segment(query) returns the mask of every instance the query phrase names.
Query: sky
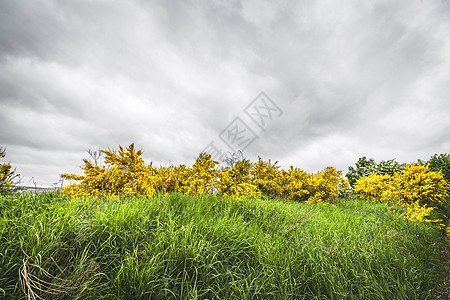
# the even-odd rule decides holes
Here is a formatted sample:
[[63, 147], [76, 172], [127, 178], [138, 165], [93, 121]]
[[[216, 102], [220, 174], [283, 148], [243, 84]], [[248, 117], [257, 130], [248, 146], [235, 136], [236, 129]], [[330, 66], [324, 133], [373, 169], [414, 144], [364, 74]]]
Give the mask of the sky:
[[89, 149], [113, 149], [133, 143], [144, 151], [143, 160], [156, 166], [192, 164], [200, 152], [207, 152], [217, 159], [241, 150], [244, 156], [254, 161], [260, 157], [274, 161], [284, 168], [292, 166], [314, 173], [331, 165], [345, 172], [362, 156], [382, 160], [395, 159], [400, 162], [413, 162], [418, 159], [427, 160], [434, 154], [450, 153], [450, 0], [348, 1], [321, 0], [317, 1], [221, 1], [55, 0], [1, 0], [0, 5], [0, 144], [7, 152], [3, 162], [10, 162], [22, 176], [22, 185], [50, 186], [59, 180], [60, 173], [82, 174], [80, 167]]

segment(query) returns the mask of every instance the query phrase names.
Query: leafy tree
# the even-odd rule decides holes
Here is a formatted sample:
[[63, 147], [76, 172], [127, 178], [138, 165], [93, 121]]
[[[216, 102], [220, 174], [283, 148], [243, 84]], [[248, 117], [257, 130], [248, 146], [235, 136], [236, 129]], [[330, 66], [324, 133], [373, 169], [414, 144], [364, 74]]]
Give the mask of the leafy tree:
[[[14, 179], [15, 179], [20, 176], [18, 175], [20, 174], [16, 174], [15, 170], [16, 169], [12, 170], [12, 166], [8, 163], [3, 163], [5, 164], [0, 164], [0, 194], [5, 194], [13, 191]], [[6, 155], [6, 148], [0, 147], [0, 158], [4, 158]]]
[[351, 186], [353, 187], [357, 180], [361, 178], [365, 177], [375, 172], [376, 170], [376, 164], [374, 160], [372, 159], [368, 159], [364, 156], [360, 158], [359, 158], [357, 162], [355, 163], [355, 167], [354, 169], [351, 165], [348, 169], [349, 170], [347, 174], [346, 175]]
[[403, 171], [405, 164], [398, 163], [395, 159], [387, 160], [386, 161], [382, 160], [380, 163], [376, 163], [373, 159], [367, 159], [364, 155], [364, 157], [359, 158], [355, 164], [355, 168], [349, 166], [349, 172], [345, 175], [348, 179], [351, 186], [353, 187], [358, 179], [366, 177], [372, 174], [385, 175], [392, 175], [397, 172], [400, 173]]
[[436, 154], [431, 157], [429, 161], [428, 160], [430, 170], [437, 172], [440, 171], [442, 172], [446, 181], [450, 183], [450, 154], [445, 153], [447, 154], [442, 154], [438, 155]]
[[376, 164], [376, 169], [375, 173], [379, 175], [394, 175], [394, 173], [402, 173], [405, 166], [405, 164], [398, 163], [395, 159], [384, 161], [383, 159], [380, 163]]

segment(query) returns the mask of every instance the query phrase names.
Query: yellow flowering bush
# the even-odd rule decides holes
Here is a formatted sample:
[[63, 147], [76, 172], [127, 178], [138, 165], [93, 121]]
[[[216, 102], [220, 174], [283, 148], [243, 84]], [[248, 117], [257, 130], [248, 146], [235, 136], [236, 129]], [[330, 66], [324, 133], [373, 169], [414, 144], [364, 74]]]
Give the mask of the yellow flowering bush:
[[426, 204], [423, 205], [419, 204], [419, 200], [408, 205], [403, 205], [406, 207], [406, 211], [401, 215], [408, 219], [412, 221], [425, 222], [439, 222], [443, 221], [441, 219], [433, 220], [428, 219], [431, 213], [432, 210], [433, 212], [434, 207], [429, 207], [428, 208]]
[[261, 196], [261, 192], [256, 185], [252, 183], [252, 179], [250, 175], [253, 164], [249, 160], [243, 159], [235, 163], [233, 167], [227, 167], [221, 169], [218, 175], [218, 179], [217, 186], [219, 194], [229, 196], [236, 198], [241, 198], [246, 197], [251, 198], [255, 198]]
[[448, 196], [449, 185], [441, 172], [434, 172], [429, 170], [429, 165], [411, 164], [404, 167], [403, 173], [394, 173], [392, 184], [393, 187], [392, 192], [392, 196], [399, 202], [410, 204], [417, 202], [421, 205], [428, 205], [437, 207], [445, 204], [446, 199], [444, 198]]
[[433, 220], [428, 219], [432, 211], [437, 207], [444, 205], [450, 188], [442, 173], [430, 171], [429, 166], [421, 164], [413, 164], [409, 165], [405, 165], [402, 173], [396, 172], [392, 175], [378, 175], [374, 174], [357, 180], [354, 188], [359, 194], [361, 198], [370, 199], [382, 202], [388, 201], [406, 208], [406, 210], [402, 215], [406, 218], [412, 221], [429, 222], [438, 222], [442, 220]]
[[154, 168], [152, 164], [146, 165], [141, 156], [143, 152], [135, 149], [133, 143], [125, 149], [119, 145], [119, 150], [100, 150], [105, 156], [104, 165], [100, 166], [84, 158], [81, 168], [85, 172], [83, 176], [71, 174], [61, 174], [63, 178], [80, 182], [65, 187], [62, 192], [71, 197], [84, 196], [101, 196], [111, 199], [123, 196], [145, 195], [149, 196], [154, 195], [157, 191], [166, 192], [176, 191], [191, 195], [200, 195], [206, 193], [216, 193], [234, 198], [257, 198], [264, 194], [269, 197], [278, 197], [298, 201], [306, 201], [318, 203], [330, 203], [335, 201], [338, 196], [339, 188], [348, 186], [341, 172], [333, 168], [328, 168], [315, 174], [310, 174], [292, 167], [288, 171], [282, 170], [274, 163], [260, 159], [255, 163], [245, 159], [237, 160], [230, 166], [216, 169], [217, 162], [212, 160], [211, 155], [201, 153], [191, 168], [184, 165]]
[[258, 157], [258, 162], [254, 163], [250, 173], [253, 180], [253, 184], [258, 188], [260, 192], [270, 197], [282, 197], [284, 194], [284, 188], [286, 184], [286, 180], [287, 178], [283, 172], [278, 170], [277, 162], [272, 164], [270, 160], [266, 162], [261, 159], [261, 157]]
[[157, 188], [169, 192], [175, 192], [173, 191], [181, 192], [185, 190], [185, 186], [188, 182], [187, 178], [189, 178], [188, 169], [185, 165], [178, 166], [161, 167], [155, 170], [156, 174], [157, 182]]
[[292, 166], [291, 166], [289, 170], [283, 173], [286, 183], [284, 186], [284, 190], [283, 194], [285, 198], [290, 199], [297, 201], [304, 201], [308, 199], [310, 192], [313, 188], [312, 175]]
[[14, 173], [15, 172], [11, 170], [11, 165], [9, 164], [0, 164], [0, 185], [1, 189], [8, 188], [12, 187], [12, 183], [10, 179], [11, 177]]
[[214, 183], [216, 176], [216, 172], [215, 167], [218, 162], [212, 160], [210, 155], [205, 153], [201, 153], [191, 168], [186, 170], [187, 175], [185, 180], [182, 182], [182, 186], [181, 191], [187, 194], [198, 195], [206, 193], [211, 191], [214, 187]]
[[119, 145], [119, 150], [101, 150], [105, 155], [104, 162], [105, 166], [99, 166], [92, 163], [86, 159], [83, 160], [84, 164], [81, 168], [84, 172], [84, 176], [80, 176], [72, 174], [62, 174], [61, 177], [70, 180], [82, 181], [81, 182], [64, 187], [63, 193], [71, 197], [84, 196], [99, 196], [110, 197], [114, 195], [119, 196], [129, 196], [142, 195], [151, 196], [155, 194], [157, 190], [172, 191], [177, 191], [195, 195], [202, 194], [208, 192], [213, 188], [216, 175], [215, 165], [218, 163], [211, 160], [211, 156], [203, 153], [198, 157], [191, 169], [183, 165], [176, 167], [167, 167], [154, 168], [152, 164], [146, 165], [141, 156], [143, 152], [135, 149], [134, 144], [132, 144], [125, 149]]
[[392, 179], [391, 175], [386, 174], [380, 175], [373, 173], [369, 175], [369, 176], [357, 179], [355, 185], [354, 183], [354, 188], [357, 193], [359, 193], [360, 197], [364, 199], [370, 199], [381, 202], [388, 199], [390, 192], [391, 187], [389, 183]]
[[[15, 169], [14, 171], [9, 163], [3, 163], [5, 164], [0, 164], [0, 194], [8, 193], [11, 189], [13, 186], [14, 180], [20, 175], [15, 173]], [[4, 158], [6, 155], [6, 149], [2, 147], [0, 147], [0, 158]]]
[[310, 197], [306, 202], [315, 203], [332, 203], [336, 201], [339, 195], [339, 186], [348, 186], [347, 182], [342, 175], [342, 171], [338, 171], [333, 167], [328, 167], [323, 171], [318, 172], [312, 176], [312, 189], [309, 193]]
[[82, 196], [99, 196], [110, 197], [113, 195], [131, 196], [136, 195], [153, 195], [156, 191], [156, 178], [154, 170], [151, 165], [146, 166], [141, 156], [143, 152], [140, 150], [136, 151], [132, 143], [127, 149], [123, 149], [123, 147], [119, 145], [119, 151], [109, 150], [101, 150], [105, 155], [105, 166], [101, 166], [95, 165], [86, 159], [83, 160], [84, 164], [81, 168], [83, 169], [85, 176], [80, 176], [69, 174], [61, 174], [62, 178], [73, 180], [81, 180], [79, 184], [74, 184], [64, 187], [63, 193], [71, 197]]

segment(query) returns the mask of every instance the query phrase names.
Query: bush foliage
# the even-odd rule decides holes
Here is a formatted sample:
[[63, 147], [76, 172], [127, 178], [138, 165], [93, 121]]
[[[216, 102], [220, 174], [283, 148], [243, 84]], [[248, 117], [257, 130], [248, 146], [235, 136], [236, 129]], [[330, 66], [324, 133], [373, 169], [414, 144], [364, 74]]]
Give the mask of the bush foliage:
[[190, 195], [201, 195], [207, 193], [215, 193], [237, 199], [246, 198], [257, 198], [262, 195], [300, 201], [306, 201], [320, 203], [333, 203], [339, 195], [339, 190], [348, 186], [347, 181], [342, 177], [342, 172], [330, 167], [315, 174], [310, 174], [292, 167], [286, 171], [277, 166], [277, 162], [265, 161], [259, 158], [257, 163], [246, 159], [239, 159], [225, 167], [217, 168], [218, 162], [212, 160], [210, 155], [201, 153], [191, 168], [184, 165], [156, 168], [150, 162], [147, 166], [141, 156], [143, 150], [136, 150], [133, 143], [125, 149], [120, 145], [118, 151], [112, 150], [101, 150], [105, 156], [104, 165], [100, 166], [84, 158], [81, 168], [84, 172], [83, 176], [71, 174], [62, 174], [61, 176], [66, 179], [79, 181], [64, 188], [63, 193], [71, 197], [90, 196], [102, 196], [110, 198], [125, 196], [153, 196], [157, 191], [168, 192], [180, 192]]
[[317, 173], [308, 173], [292, 166], [286, 170], [281, 169], [276, 162], [266, 161], [259, 157], [257, 163], [240, 157], [235, 159], [225, 167], [218, 167], [218, 162], [211, 159], [210, 155], [201, 153], [192, 166], [183, 165], [164, 167], [155, 167], [152, 163], [146, 164], [142, 158], [142, 150], [136, 150], [133, 143], [126, 148], [119, 145], [119, 150], [101, 150], [105, 157], [102, 166], [85, 159], [81, 168], [84, 172], [83, 176], [71, 174], [62, 174], [62, 178], [79, 181], [63, 188], [63, 193], [71, 197], [84, 197], [99, 196], [110, 199], [118, 199], [125, 196], [145, 196], [150, 197], [158, 193], [179, 192], [189, 195], [215, 194], [226, 196], [230, 199], [255, 198], [262, 196], [314, 203], [334, 203], [340, 195], [345, 194], [349, 189], [348, 181], [352, 182], [354, 189], [362, 199], [370, 199], [381, 202], [387, 202], [398, 205], [404, 208], [403, 216], [413, 221], [430, 222], [440, 222], [440, 219], [430, 220], [430, 215], [434, 209], [443, 207], [449, 192], [449, 185], [441, 171], [437, 172], [430, 170], [430, 165], [422, 163], [407, 165], [390, 160], [377, 163], [372, 159], [360, 158], [354, 168], [350, 166], [346, 181], [341, 172], [331, 166]]
[[[428, 164], [412, 164], [404, 166], [403, 172], [396, 172], [392, 175], [386, 174], [381, 175], [374, 173], [366, 177], [356, 180], [354, 187], [356, 192], [358, 192], [361, 198], [384, 202], [390, 202], [407, 208], [403, 215], [411, 221], [432, 222], [427, 218], [435, 208], [440, 208], [446, 203], [446, 198], [449, 194], [450, 185], [445, 180], [441, 171], [437, 172], [431, 171]], [[437, 222], [441, 220], [433, 220], [433, 222]]]
[[[2, 163], [4, 164], [0, 164], [0, 194], [6, 194], [12, 191], [14, 183], [14, 180], [19, 176], [12, 167], [10, 163]], [[2, 147], [0, 147], [0, 158], [4, 158], [6, 155], [6, 149]]]

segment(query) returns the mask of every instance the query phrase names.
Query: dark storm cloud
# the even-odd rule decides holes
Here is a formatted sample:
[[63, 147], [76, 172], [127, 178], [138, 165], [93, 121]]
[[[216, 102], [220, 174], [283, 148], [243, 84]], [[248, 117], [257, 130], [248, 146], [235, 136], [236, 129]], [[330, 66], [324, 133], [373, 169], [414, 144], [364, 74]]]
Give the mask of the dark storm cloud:
[[[438, 112], [426, 106], [422, 107], [422, 111], [415, 111], [416, 115], [413, 119], [397, 114], [397, 108], [413, 105], [420, 100], [412, 87], [429, 79], [428, 74], [440, 70], [449, 63], [448, 52], [443, 51], [448, 43], [448, 21], [432, 17], [442, 15], [442, 2], [430, 7], [420, 3], [396, 5], [373, 2], [352, 11], [352, 7], [339, 8], [333, 5], [325, 6], [318, 4], [299, 13], [297, 17], [311, 20], [302, 22], [302, 26], [317, 25], [317, 29], [299, 32], [299, 37], [292, 49], [297, 49], [297, 56], [293, 59], [287, 55], [294, 53], [281, 45], [280, 56], [273, 60], [272, 73], [275, 77], [285, 78], [283, 90], [298, 91], [298, 95], [289, 108], [291, 114], [284, 115], [285, 127], [297, 128], [296, 142], [291, 142], [289, 147], [280, 143], [281, 147], [294, 154], [309, 142], [320, 144], [320, 139], [327, 140], [329, 136], [346, 133], [351, 137], [360, 140], [358, 148], [384, 147], [382, 140], [393, 135], [392, 139], [403, 139], [393, 133], [399, 128], [407, 128], [412, 124], [422, 123], [421, 114], [433, 115]], [[378, 122], [388, 116], [405, 120], [396, 124], [389, 130], [383, 130]], [[435, 104], [448, 101], [446, 94], [440, 94], [431, 101]], [[410, 136], [411, 140], [393, 151], [408, 151], [408, 143], [414, 143], [416, 139]], [[445, 132], [446, 126], [433, 128], [434, 135]], [[428, 151], [438, 150], [435, 144], [428, 144]], [[289, 131], [281, 133], [287, 138], [293, 134]], [[322, 19], [315, 24], [315, 16]], [[443, 118], [442, 125], [449, 122]], [[444, 10], [448, 14], [448, 4]], [[280, 46], [281, 41], [273, 43]], [[426, 135], [426, 132], [414, 132]]]

